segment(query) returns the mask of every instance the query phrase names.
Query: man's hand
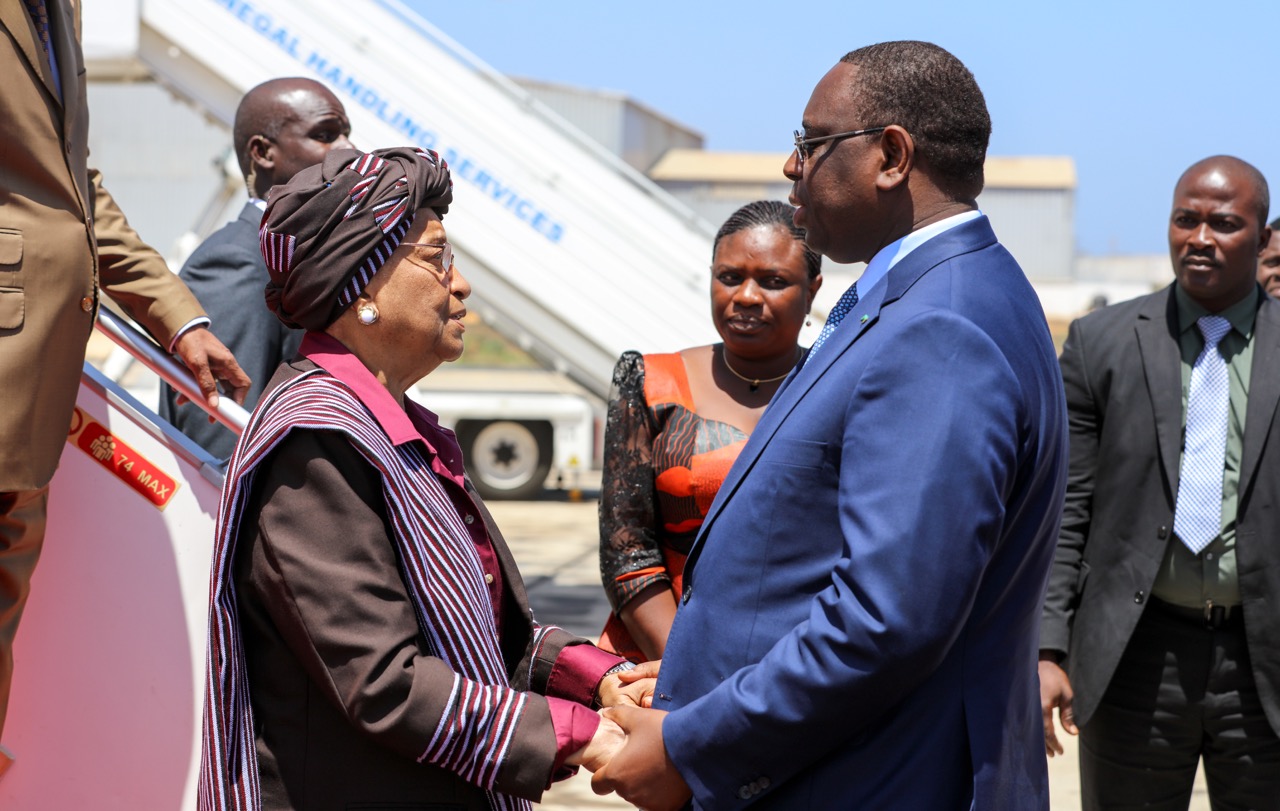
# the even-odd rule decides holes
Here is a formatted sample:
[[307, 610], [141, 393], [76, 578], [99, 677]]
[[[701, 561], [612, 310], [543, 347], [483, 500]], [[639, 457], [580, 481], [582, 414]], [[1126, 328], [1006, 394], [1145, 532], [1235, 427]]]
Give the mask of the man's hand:
[[581, 766], [594, 773], [604, 767], [623, 745], [626, 739], [624, 732], [617, 724], [606, 718], [602, 718], [593, 738], [586, 746], [566, 758], [565, 763], [571, 766]]
[[1074, 736], [1079, 733], [1074, 721], [1073, 704], [1073, 693], [1068, 676], [1058, 663], [1054, 654], [1042, 652], [1038, 665], [1046, 753], [1049, 758], [1057, 754], [1062, 754], [1064, 750], [1056, 735], [1053, 720], [1053, 711], [1056, 706], [1059, 712], [1059, 719], [1064, 731]]
[[175, 351], [195, 377], [210, 408], [216, 408], [219, 400], [218, 381], [223, 383], [228, 395], [238, 404], [243, 404], [251, 382], [226, 346], [205, 327], [195, 327], [182, 334], [175, 343]]
[[601, 707], [625, 706], [651, 707], [653, 694], [655, 689], [660, 662], [646, 662], [629, 671], [624, 671], [605, 677], [597, 688], [597, 699]]
[[598, 795], [616, 791], [622, 798], [647, 811], [677, 811], [691, 798], [692, 792], [666, 753], [662, 737], [662, 722], [666, 715], [666, 711], [621, 706], [601, 711], [604, 718], [616, 722], [626, 734], [626, 742], [605, 766], [594, 774], [591, 787]]

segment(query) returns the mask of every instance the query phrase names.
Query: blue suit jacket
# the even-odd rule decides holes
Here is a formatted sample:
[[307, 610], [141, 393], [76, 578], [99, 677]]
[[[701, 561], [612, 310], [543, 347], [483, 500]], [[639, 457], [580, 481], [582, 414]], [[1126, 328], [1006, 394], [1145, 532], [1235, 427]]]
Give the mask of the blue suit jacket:
[[956, 227], [921, 245], [867, 292], [820, 351], [782, 385], [718, 494], [685, 568], [685, 592], [666, 648], [655, 706], [672, 711], [662, 726], [668, 752], [691, 787], [697, 808], [982, 809], [1048, 809], [1048, 792], [1036, 666], [1040, 609], [1060, 519], [1066, 475], [1066, 425], [1063, 389], [1052, 343], [1038, 300], [1015, 260], [999, 245], [985, 217]]

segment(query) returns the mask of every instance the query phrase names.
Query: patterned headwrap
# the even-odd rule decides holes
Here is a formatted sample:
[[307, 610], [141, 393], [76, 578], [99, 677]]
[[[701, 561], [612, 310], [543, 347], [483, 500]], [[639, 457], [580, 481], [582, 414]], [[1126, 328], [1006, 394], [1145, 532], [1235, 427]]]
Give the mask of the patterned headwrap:
[[430, 207], [443, 218], [452, 199], [452, 185], [447, 165], [436, 153], [408, 146], [363, 153], [353, 149], [332, 150], [322, 163], [299, 172], [286, 185], [273, 187], [260, 229], [260, 246], [270, 275], [265, 292], [267, 306], [287, 327], [318, 331], [333, 323], [352, 303], [401, 242], [419, 208]]

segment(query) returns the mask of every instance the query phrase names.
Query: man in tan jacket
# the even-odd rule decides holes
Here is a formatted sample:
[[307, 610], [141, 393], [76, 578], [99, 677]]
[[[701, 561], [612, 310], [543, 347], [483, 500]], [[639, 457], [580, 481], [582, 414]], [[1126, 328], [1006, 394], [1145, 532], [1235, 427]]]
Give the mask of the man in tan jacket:
[[[12, 645], [43, 540], [48, 492], [67, 434], [87, 343], [100, 302], [99, 291], [105, 291], [169, 350], [176, 353], [195, 374], [209, 402], [216, 405], [219, 380], [228, 395], [241, 402], [250, 382], [225, 346], [204, 326], [209, 322], [196, 300], [156, 253], [139, 238], [87, 163], [88, 115], [78, 0], [1, 0], [0, 11], [0, 147], [0, 732], [6, 715], [13, 666]], [[9, 764], [8, 756], [0, 747], [0, 774]]]

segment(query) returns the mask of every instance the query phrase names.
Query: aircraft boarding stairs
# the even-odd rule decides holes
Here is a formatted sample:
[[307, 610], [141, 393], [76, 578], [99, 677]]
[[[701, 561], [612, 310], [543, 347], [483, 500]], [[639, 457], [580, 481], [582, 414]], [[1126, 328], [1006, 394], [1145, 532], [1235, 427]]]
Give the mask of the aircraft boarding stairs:
[[[214, 528], [223, 476], [216, 460], [132, 398], [125, 390], [86, 363], [67, 444], [52, 484], [46, 541], [15, 647], [16, 668], [4, 741], [18, 758], [0, 783], [0, 809], [7, 811], [60, 811], [64, 809], [184, 811], [195, 808], [207, 627], [208, 586]], [[108, 310], [101, 311], [98, 328], [178, 388], [194, 392], [192, 378], [155, 345]], [[238, 433], [247, 418], [245, 411], [223, 397], [218, 418]]]
[[[438, 151], [450, 163], [455, 201], [445, 221], [460, 267], [474, 287], [471, 309], [549, 367], [565, 373], [600, 397], [607, 397], [613, 364], [624, 350], [667, 351], [717, 340], [707, 312], [712, 229], [688, 208], [395, 0], [353, 2], [274, 0], [96, 0], [85, 5], [85, 45], [88, 64], [110, 66], [118, 76], [144, 71], [228, 129], [242, 93], [267, 78], [300, 74], [326, 83], [344, 103], [353, 126], [352, 141], [364, 149], [413, 144]], [[219, 225], [237, 214], [244, 200], [233, 193]]]

